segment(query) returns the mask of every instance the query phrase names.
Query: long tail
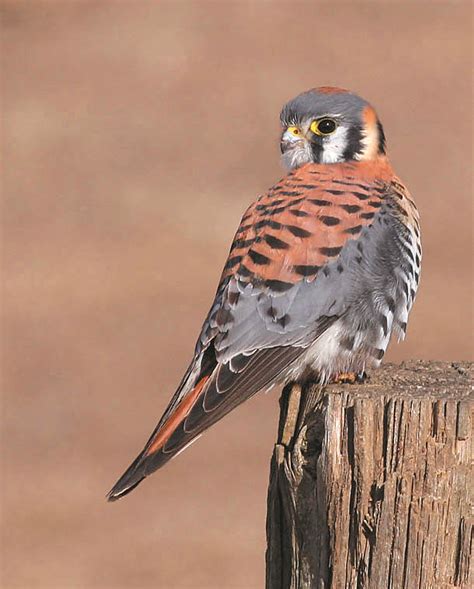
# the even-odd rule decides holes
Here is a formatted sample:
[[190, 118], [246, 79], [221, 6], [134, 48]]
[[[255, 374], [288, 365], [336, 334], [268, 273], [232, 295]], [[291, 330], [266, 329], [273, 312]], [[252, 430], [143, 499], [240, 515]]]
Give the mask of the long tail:
[[162, 466], [199, 436], [205, 430], [258, 391], [275, 382], [284, 369], [302, 353], [302, 348], [288, 346], [258, 350], [249, 355], [242, 354], [234, 357], [226, 364], [217, 362], [212, 352], [200, 359], [200, 367], [197, 376], [189, 376], [195, 374], [196, 363], [192, 363], [165, 413], [144, 449], [114, 486], [107, 496], [109, 501], [115, 501], [130, 492], [147, 476]]
[[199, 436], [200, 432], [190, 432], [181, 439], [177, 444], [173, 444], [169, 449], [165, 449], [165, 445], [176, 432], [179, 426], [184, 420], [201, 394], [210, 377], [204, 375], [189, 393], [179, 402], [170, 415], [164, 418], [164, 422], [159, 424], [148, 441], [144, 449], [115, 484], [107, 496], [108, 501], [114, 501], [124, 496], [130, 492], [147, 476], [162, 466]]

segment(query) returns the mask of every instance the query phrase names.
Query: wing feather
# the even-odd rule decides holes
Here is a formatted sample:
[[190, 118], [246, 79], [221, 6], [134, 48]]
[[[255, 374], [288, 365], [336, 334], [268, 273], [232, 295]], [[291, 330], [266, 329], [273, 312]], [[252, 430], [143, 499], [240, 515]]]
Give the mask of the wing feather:
[[168, 461], [202, 432], [248, 398], [277, 381], [315, 339], [346, 312], [349, 296], [341, 263], [357, 259], [356, 244], [370, 227], [378, 213], [392, 175], [391, 168], [385, 163], [366, 165], [359, 161], [356, 172], [353, 164], [323, 165], [309, 164], [292, 172], [256, 201], [245, 213], [232, 245], [213, 304], [198, 339], [193, 360], [166, 411], [142, 452], [110, 492], [109, 499], [114, 500], [129, 492], [145, 477]]

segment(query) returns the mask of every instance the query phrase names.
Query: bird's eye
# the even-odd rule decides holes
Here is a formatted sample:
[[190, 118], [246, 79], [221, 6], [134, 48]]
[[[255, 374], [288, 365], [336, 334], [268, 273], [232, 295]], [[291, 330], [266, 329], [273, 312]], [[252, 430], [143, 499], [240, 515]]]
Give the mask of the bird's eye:
[[287, 131], [293, 135], [296, 136], [300, 135], [300, 130], [298, 127], [294, 126], [288, 126]]
[[326, 117], [321, 119], [313, 121], [310, 127], [311, 131], [317, 135], [321, 136], [325, 136], [334, 133], [337, 127], [337, 124], [335, 120], [331, 118]]

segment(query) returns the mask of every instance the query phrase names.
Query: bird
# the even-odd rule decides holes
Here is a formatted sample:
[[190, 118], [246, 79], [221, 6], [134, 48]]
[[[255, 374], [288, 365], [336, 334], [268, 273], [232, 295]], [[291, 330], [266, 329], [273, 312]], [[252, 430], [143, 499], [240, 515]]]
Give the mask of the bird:
[[198, 337], [193, 357], [175, 393], [145, 447], [109, 492], [107, 499], [112, 502], [131, 492], [142, 480], [168, 462], [216, 422], [251, 396], [276, 384], [318, 382], [354, 382], [356, 376], [380, 365], [392, 334], [403, 340], [419, 281], [422, 255], [419, 216], [414, 200], [392, 168], [387, 155], [385, 133], [374, 107], [355, 93], [341, 88], [325, 86], [307, 90], [286, 103], [281, 112], [280, 151], [286, 175], [265, 193], [259, 196], [246, 210], [234, 238], [213, 302]]

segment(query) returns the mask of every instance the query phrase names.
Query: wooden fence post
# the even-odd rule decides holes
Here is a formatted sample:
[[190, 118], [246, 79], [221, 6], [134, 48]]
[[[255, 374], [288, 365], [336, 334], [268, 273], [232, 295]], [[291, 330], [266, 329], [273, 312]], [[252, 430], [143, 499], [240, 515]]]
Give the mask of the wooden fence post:
[[398, 366], [388, 365], [372, 374], [369, 381], [362, 385], [332, 385], [325, 387], [288, 385], [282, 393], [279, 430], [272, 460], [268, 496], [266, 572], [266, 589], [470, 589], [474, 581], [471, 568], [474, 482], [472, 459], [474, 408], [472, 385], [473, 365], [468, 363], [410, 362]]

